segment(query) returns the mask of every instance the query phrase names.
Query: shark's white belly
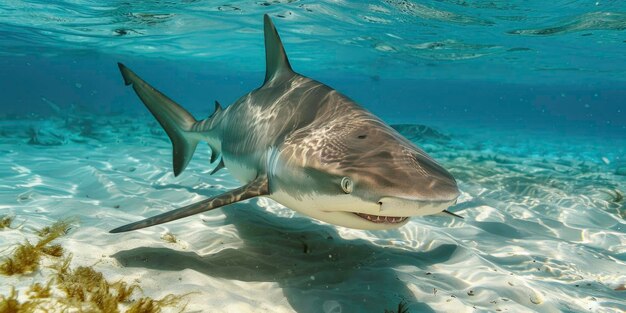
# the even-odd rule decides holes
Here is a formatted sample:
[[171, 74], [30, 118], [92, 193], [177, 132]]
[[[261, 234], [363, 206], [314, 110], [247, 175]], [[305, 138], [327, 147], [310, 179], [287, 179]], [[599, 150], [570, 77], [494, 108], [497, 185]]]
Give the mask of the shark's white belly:
[[236, 161], [238, 160], [233, 157], [228, 157], [224, 155], [223, 158], [224, 164], [231, 174], [232, 175], [243, 184], [245, 184], [251, 181], [256, 178], [258, 174], [258, 170], [255, 166]]

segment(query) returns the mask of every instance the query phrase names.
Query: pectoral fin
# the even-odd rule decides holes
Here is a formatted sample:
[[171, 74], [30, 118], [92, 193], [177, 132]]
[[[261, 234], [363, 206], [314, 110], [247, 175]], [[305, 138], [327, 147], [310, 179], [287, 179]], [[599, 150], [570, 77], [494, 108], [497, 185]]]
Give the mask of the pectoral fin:
[[267, 176], [263, 175], [258, 177], [249, 183], [241, 187], [211, 198], [171, 211], [136, 222], [119, 227], [110, 231], [110, 233], [117, 233], [140, 229], [168, 222], [210, 210], [255, 197], [269, 194], [269, 186]]

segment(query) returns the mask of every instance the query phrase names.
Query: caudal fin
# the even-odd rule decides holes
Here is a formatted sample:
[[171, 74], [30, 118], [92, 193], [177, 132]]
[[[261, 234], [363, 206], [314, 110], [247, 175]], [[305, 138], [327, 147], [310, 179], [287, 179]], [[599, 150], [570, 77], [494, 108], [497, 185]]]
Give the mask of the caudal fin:
[[117, 63], [124, 79], [125, 85], [132, 85], [135, 92], [164, 129], [172, 142], [173, 148], [173, 165], [174, 175], [177, 176], [184, 170], [191, 159], [199, 141], [190, 131], [192, 127], [197, 121], [190, 113], [165, 95], [147, 83], [121, 63]]

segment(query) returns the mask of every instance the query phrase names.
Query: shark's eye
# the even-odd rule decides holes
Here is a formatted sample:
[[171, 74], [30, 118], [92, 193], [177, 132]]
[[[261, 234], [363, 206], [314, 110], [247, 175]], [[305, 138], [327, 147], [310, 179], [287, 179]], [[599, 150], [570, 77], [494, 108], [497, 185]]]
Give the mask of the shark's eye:
[[347, 177], [343, 177], [341, 181], [341, 186], [343, 190], [346, 194], [350, 194], [352, 192], [353, 188], [353, 183], [351, 179]]

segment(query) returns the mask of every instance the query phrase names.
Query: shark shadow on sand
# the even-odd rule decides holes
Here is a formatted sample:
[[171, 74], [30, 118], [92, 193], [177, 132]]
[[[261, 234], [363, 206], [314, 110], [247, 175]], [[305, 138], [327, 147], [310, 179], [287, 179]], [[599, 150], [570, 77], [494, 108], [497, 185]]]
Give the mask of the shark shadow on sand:
[[[333, 226], [311, 224], [308, 218], [301, 216], [286, 218], [267, 213], [252, 204], [235, 204], [222, 211], [226, 216], [224, 223], [234, 225], [243, 243], [243, 247], [236, 249], [225, 249], [214, 254], [201, 256], [193, 252], [180, 251], [168, 248], [142, 247], [121, 251], [113, 255], [124, 267], [135, 267], [166, 271], [178, 271], [190, 269], [211, 277], [250, 282], [275, 282], [279, 284], [293, 309], [300, 313], [319, 312], [337, 305], [341, 306], [341, 311], [332, 310], [332, 312], [381, 312], [396, 307], [400, 301], [406, 301], [410, 312], [434, 312], [430, 306], [419, 301], [409, 289], [406, 282], [400, 280], [394, 268], [401, 266], [411, 266], [422, 268], [449, 260], [458, 248], [454, 245], [442, 245], [426, 252], [413, 252], [408, 250], [381, 247], [365, 240], [347, 240], [340, 237]], [[312, 225], [306, 228], [291, 226], [307, 224]]]

